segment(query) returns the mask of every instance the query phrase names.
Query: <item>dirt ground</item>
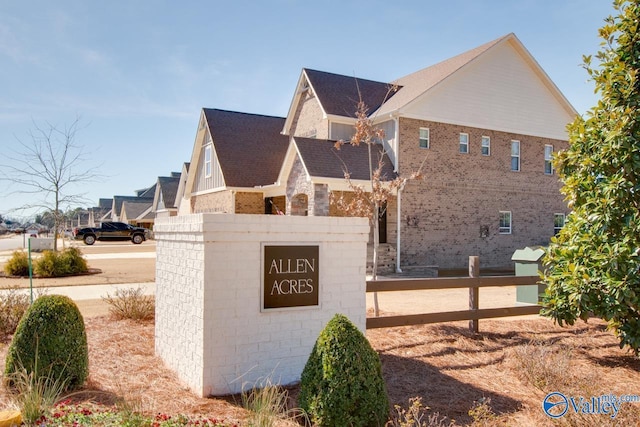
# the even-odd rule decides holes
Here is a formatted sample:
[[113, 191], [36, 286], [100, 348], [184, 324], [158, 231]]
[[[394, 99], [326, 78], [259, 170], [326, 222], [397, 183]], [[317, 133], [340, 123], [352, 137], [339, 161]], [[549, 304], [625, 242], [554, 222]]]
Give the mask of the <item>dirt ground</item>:
[[[547, 392], [556, 391], [587, 398], [609, 394], [639, 394], [640, 374], [640, 359], [619, 348], [617, 340], [601, 321], [594, 319], [587, 324], [581, 322], [572, 327], [560, 328], [551, 321], [537, 316], [481, 321], [479, 334], [470, 333], [465, 322], [371, 330], [367, 331], [367, 338], [380, 355], [391, 404], [407, 408], [410, 398], [420, 397], [429, 414], [457, 425], [518, 426], [568, 425], [572, 426], [635, 425], [640, 418], [640, 403], [625, 403], [617, 419], [594, 415], [572, 415], [553, 423], [542, 411], [541, 404]], [[85, 398], [110, 404], [122, 397], [147, 413], [200, 414], [231, 420], [242, 420], [247, 414], [241, 407], [239, 397], [215, 398], [198, 398], [188, 390], [154, 353], [154, 322], [115, 321], [108, 316], [105, 304], [100, 301], [78, 301], [86, 322], [90, 353], [90, 375]], [[104, 270], [96, 275], [42, 281], [42, 286], [75, 285], [155, 281], [155, 258], [133, 258], [141, 252], [155, 251], [155, 247], [147, 242], [140, 246], [97, 243], [94, 247], [80, 247], [89, 258], [90, 267]], [[460, 290], [459, 295], [418, 292], [403, 297], [380, 293], [381, 314], [420, 312], [430, 306], [434, 311], [465, 308], [466, 290]], [[494, 293], [481, 293], [480, 306], [512, 305], [515, 297], [513, 287]], [[476, 419], [468, 412], [480, 403], [484, 405], [481, 419]], [[0, 343], [0, 371], [3, 367], [7, 343]], [[24, 287], [24, 279], [1, 278], [0, 283], [18, 283]], [[6, 405], [9, 398], [4, 390], [0, 390], [0, 408]], [[295, 408], [297, 389], [292, 387], [290, 405]]]

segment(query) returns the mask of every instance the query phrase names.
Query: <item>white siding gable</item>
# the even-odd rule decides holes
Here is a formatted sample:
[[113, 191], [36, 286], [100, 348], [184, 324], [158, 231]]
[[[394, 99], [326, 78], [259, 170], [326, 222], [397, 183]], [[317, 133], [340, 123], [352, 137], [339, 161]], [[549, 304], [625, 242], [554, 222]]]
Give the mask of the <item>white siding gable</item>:
[[[225, 185], [224, 177], [222, 171], [215, 149], [215, 141], [212, 145], [208, 129], [205, 132], [200, 148], [201, 152], [198, 161], [196, 172], [196, 178], [194, 192], [198, 193], [209, 190], [222, 189]], [[211, 147], [211, 169], [208, 177], [205, 170], [205, 151], [207, 146]]]
[[567, 139], [566, 125], [575, 118], [572, 108], [553, 84], [526, 51], [522, 51], [514, 42], [510, 41], [495, 46], [401, 109], [401, 115], [414, 118], [500, 131], [565, 140]]

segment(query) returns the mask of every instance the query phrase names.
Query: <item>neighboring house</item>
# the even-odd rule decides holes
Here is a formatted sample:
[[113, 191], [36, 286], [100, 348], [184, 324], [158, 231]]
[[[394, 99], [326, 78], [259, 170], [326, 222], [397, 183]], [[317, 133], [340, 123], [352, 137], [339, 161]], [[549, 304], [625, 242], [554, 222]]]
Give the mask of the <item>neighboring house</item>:
[[123, 201], [120, 216], [120, 221], [136, 226], [152, 229], [154, 222], [154, 215], [152, 211], [153, 200], [149, 201], [137, 200], [134, 201], [130, 200]]
[[113, 203], [113, 199], [109, 198], [100, 198], [98, 202], [98, 206], [94, 207], [88, 209], [89, 213], [88, 226], [93, 227], [99, 226], [103, 221], [108, 221], [111, 217]]
[[180, 176], [179, 184], [176, 193], [174, 204], [174, 206], [177, 210], [177, 215], [185, 214], [190, 213], [190, 203], [183, 203], [186, 186], [188, 178], [190, 162], [184, 162], [183, 165]]
[[445, 61], [391, 82], [378, 82], [303, 68], [286, 119], [203, 108], [191, 160], [191, 169], [180, 201], [180, 213], [211, 212], [246, 213], [285, 213], [289, 215], [344, 215], [329, 204], [329, 193], [348, 191], [342, 171], [347, 168], [356, 183], [367, 184], [368, 174], [366, 147], [346, 147], [336, 152], [332, 141], [351, 138], [356, 121], [355, 114], [359, 99], [369, 107], [369, 118], [386, 133], [378, 148], [384, 148], [385, 177], [406, 176], [420, 169], [425, 179], [409, 182], [381, 215], [381, 239], [397, 250], [396, 266], [437, 266], [441, 268], [465, 268], [470, 255], [479, 255], [484, 267], [510, 267], [512, 252], [526, 246], [546, 244], [562, 224], [568, 209], [559, 190], [561, 185], [550, 162], [552, 154], [567, 147], [566, 125], [578, 114], [514, 34], [510, 34]]
[[177, 216], [178, 209], [175, 204], [176, 196], [180, 182], [181, 176], [181, 172], [172, 172], [170, 177], [158, 177], [152, 210], [156, 218], [161, 217]]
[[113, 199], [111, 211], [111, 217], [104, 220], [110, 221], [127, 222], [122, 219], [122, 207], [124, 202], [141, 202], [150, 206], [152, 205], [154, 199], [153, 196], [155, 193], [155, 184], [153, 187], [154, 192], [150, 197], [148, 196], [143, 197], [139, 196], [114, 196]]

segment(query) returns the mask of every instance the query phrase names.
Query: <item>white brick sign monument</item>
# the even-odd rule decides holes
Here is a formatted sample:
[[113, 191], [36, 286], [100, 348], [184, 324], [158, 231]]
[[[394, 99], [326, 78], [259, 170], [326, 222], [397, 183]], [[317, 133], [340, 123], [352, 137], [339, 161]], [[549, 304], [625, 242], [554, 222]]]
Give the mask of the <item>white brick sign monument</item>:
[[288, 384], [298, 381], [317, 337], [328, 321], [337, 313], [343, 313], [364, 332], [366, 319], [365, 283], [366, 245], [369, 233], [368, 221], [362, 218], [314, 217], [264, 215], [195, 214], [158, 219], [153, 229], [157, 243], [156, 280], [156, 352], [194, 392], [201, 396], [233, 394], [267, 382]]

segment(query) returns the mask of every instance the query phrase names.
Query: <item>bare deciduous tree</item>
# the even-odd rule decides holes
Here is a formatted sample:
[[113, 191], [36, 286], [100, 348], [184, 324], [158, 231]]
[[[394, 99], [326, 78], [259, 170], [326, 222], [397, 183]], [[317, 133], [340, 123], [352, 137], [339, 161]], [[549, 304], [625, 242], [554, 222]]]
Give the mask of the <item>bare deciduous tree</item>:
[[[31, 141], [25, 142], [17, 138], [18, 148], [12, 152], [0, 166], [0, 180], [6, 181], [17, 187], [11, 193], [30, 194], [34, 196], [32, 201], [22, 206], [18, 210], [38, 209], [39, 211], [49, 212], [54, 218], [54, 236], [58, 233], [63, 222], [63, 208], [85, 202], [84, 193], [77, 193], [78, 185], [95, 179], [99, 176], [94, 171], [94, 159], [90, 159], [76, 140], [79, 129], [80, 118], [76, 118], [69, 126], [60, 127], [47, 123], [45, 127], [34, 123], [34, 128], [28, 132]], [[57, 239], [54, 238], [54, 250], [57, 250]]]

